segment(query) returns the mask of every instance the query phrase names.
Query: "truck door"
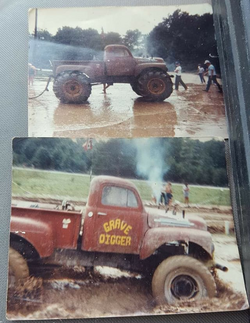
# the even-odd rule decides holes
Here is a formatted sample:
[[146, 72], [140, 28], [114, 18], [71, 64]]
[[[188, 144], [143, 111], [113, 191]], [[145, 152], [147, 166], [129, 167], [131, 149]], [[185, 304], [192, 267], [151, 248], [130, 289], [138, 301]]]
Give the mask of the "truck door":
[[99, 196], [98, 206], [92, 213], [90, 218], [88, 218], [88, 222], [93, 221], [91, 226], [89, 222], [88, 226], [93, 228], [92, 232], [84, 232], [84, 250], [93, 251], [106, 252], [121, 253], [138, 254], [139, 252], [140, 244], [143, 237], [143, 228], [142, 207], [140, 203], [140, 199], [137, 193], [131, 189], [110, 184], [104, 184], [102, 188], [102, 192]]
[[122, 47], [110, 47], [105, 53], [104, 59], [106, 64], [106, 72], [107, 76], [130, 76], [134, 75], [135, 63], [135, 59], [127, 49]]

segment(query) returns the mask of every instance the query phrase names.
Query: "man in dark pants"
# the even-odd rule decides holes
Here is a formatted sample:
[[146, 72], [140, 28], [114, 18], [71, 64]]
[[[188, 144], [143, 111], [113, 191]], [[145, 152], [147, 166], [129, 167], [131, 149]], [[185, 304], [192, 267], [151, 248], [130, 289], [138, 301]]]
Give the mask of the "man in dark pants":
[[186, 90], [187, 90], [187, 86], [186, 85], [183, 81], [181, 77], [182, 69], [179, 62], [174, 63], [176, 64], [176, 68], [174, 72], [175, 72], [176, 77], [175, 78], [175, 90], [179, 91], [178, 90], [179, 86], [179, 82], [185, 89]]
[[204, 63], [208, 68], [206, 73], [204, 74], [208, 75], [208, 80], [206, 88], [204, 91], [208, 92], [212, 82], [217, 85], [219, 92], [222, 93], [222, 88], [220, 84], [218, 82], [216, 78], [216, 71], [214, 65], [213, 66], [209, 60], [206, 60]]

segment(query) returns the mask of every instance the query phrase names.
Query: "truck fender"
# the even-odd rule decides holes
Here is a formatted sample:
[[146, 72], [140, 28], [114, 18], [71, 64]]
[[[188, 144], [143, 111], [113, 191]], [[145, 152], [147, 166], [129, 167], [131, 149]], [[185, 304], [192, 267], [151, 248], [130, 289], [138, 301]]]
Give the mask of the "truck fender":
[[150, 63], [143, 63], [136, 65], [135, 70], [135, 77], [137, 77], [145, 71], [148, 70], [158, 70], [167, 73], [167, 68], [165, 64], [163, 63], [154, 64], [154, 67], [152, 67], [152, 62], [148, 62]]
[[27, 240], [35, 249], [38, 253], [40, 257], [48, 257], [53, 253], [54, 249], [54, 243], [53, 232], [52, 228], [49, 223], [45, 223], [41, 221], [28, 218], [12, 216], [11, 221], [10, 232]]
[[69, 72], [69, 73], [73, 72], [77, 72], [84, 73], [88, 78], [91, 72], [91, 68], [87, 66], [81, 65], [61, 65], [56, 68], [56, 77], [64, 72]]
[[158, 248], [165, 244], [166, 244], [178, 241], [184, 241], [188, 243], [194, 243], [198, 245], [208, 253], [211, 258], [212, 258], [213, 249], [213, 245], [211, 235], [208, 231], [204, 231], [195, 229], [185, 228], [177, 228], [170, 227], [166, 228], [152, 228], [147, 231], [144, 237], [142, 245], [140, 251], [140, 259], [145, 259], [152, 255]]

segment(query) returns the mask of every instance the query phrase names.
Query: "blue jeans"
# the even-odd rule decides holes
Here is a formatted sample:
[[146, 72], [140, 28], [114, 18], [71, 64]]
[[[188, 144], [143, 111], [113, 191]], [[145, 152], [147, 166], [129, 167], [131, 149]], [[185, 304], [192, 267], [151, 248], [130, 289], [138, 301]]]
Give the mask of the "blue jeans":
[[214, 76], [210, 76], [209, 75], [207, 84], [206, 88], [206, 92], [207, 90], [208, 92], [212, 82], [213, 80], [214, 84], [216, 84], [219, 90], [219, 92], [222, 92], [222, 88], [220, 84], [218, 82], [216, 78], [216, 75], [212, 75]]

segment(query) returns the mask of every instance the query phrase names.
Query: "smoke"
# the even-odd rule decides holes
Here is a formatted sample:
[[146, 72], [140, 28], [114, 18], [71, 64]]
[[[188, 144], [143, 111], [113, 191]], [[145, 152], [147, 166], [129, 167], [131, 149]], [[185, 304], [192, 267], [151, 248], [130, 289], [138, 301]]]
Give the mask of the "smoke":
[[147, 180], [149, 185], [153, 192], [153, 194], [159, 204], [163, 184], [163, 180], [164, 176], [168, 170], [168, 166], [167, 166], [165, 161], [166, 151], [166, 144], [164, 144], [164, 139], [160, 138], [149, 138], [145, 139], [138, 139], [135, 141], [137, 152], [136, 168], [137, 174]]
[[29, 62], [38, 68], [47, 69], [51, 69], [50, 61], [57, 60], [103, 60], [103, 51], [96, 50], [89, 48], [78, 46], [68, 45], [56, 43], [44, 40], [35, 40], [33, 39], [29, 41]]

